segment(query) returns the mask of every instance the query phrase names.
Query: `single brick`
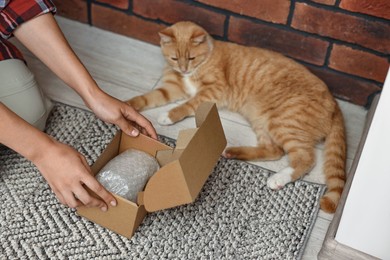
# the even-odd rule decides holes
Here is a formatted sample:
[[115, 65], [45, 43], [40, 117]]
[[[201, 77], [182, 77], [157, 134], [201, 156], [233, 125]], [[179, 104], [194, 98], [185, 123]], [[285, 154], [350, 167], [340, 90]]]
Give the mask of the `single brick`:
[[118, 7], [118, 8], [127, 10], [129, 7], [129, 0], [97, 0], [97, 2], [105, 3], [110, 5], [113, 6]]
[[255, 46], [272, 50], [303, 61], [318, 65], [324, 65], [325, 57], [329, 43], [325, 41], [312, 37], [302, 35], [298, 32], [288, 31], [268, 25], [254, 23], [246, 19], [241, 18], [231, 17], [228, 35], [229, 40], [245, 45]]
[[162, 30], [165, 26], [152, 22], [143, 20], [134, 16], [130, 16], [123, 12], [93, 4], [91, 10], [92, 21], [92, 25], [103, 29], [124, 35], [131, 37], [154, 44], [158, 45], [160, 40], [158, 32]]
[[56, 5], [57, 9], [57, 15], [62, 16], [70, 19], [79, 21], [84, 23], [88, 23], [87, 1], [83, 0], [69, 0], [65, 1], [61, 0], [53, 0], [53, 3]]
[[275, 23], [279, 23], [286, 24], [289, 13], [291, 1], [289, 0], [261, 0], [263, 1], [255, 0], [229, 1], [223, 0], [197, 0], [200, 2], [219, 8], [228, 10], [238, 14], [252, 17], [271, 22]]
[[327, 5], [335, 5], [336, 1], [337, 0], [312, 0], [310, 1], [314, 2]]
[[381, 89], [378, 85], [368, 82], [364, 80], [360, 80], [355, 78], [325, 69], [311, 66], [307, 66], [310, 71], [311, 71], [326, 83], [332, 94], [336, 97], [343, 100], [362, 106], [366, 106], [369, 98], [372, 94], [377, 92]]
[[356, 44], [385, 53], [390, 53], [390, 25], [382, 22], [368, 20], [351, 15], [323, 9], [311, 6], [304, 3], [296, 3], [295, 11], [291, 27], [304, 31]]
[[340, 5], [338, 5], [342, 8], [350, 11], [362, 13], [371, 15], [387, 19], [390, 19], [390, 1], [388, 0], [341, 0]]
[[335, 44], [332, 50], [329, 62], [329, 67], [333, 68], [333, 69], [362, 77], [375, 80], [383, 83], [386, 77], [389, 66], [387, 59], [376, 55], [359, 50], [356, 50], [346, 46]]
[[219, 36], [223, 36], [224, 30], [225, 15], [219, 14], [209, 10], [195, 6], [185, 2], [173, 0], [133, 0], [133, 11], [137, 14], [150, 19], [160, 19], [171, 24], [181, 21], [191, 21], [197, 23], [205, 29], [211, 34]]

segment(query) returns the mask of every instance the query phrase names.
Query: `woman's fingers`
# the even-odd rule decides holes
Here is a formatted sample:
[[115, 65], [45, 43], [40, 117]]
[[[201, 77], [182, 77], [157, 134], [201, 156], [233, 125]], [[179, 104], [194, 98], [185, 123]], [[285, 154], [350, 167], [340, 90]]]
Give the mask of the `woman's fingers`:
[[82, 205], [82, 203], [77, 199], [75, 197], [73, 193], [69, 191], [68, 191], [64, 193], [63, 196], [65, 200], [65, 205], [69, 206], [71, 208], [75, 208]]
[[128, 126], [132, 126], [133, 128], [135, 127], [131, 125], [131, 122], [135, 122], [138, 126], [140, 126], [142, 133], [151, 137], [155, 139], [157, 139], [157, 135], [155, 130], [151, 122], [129, 105], [126, 104], [125, 109], [122, 113], [126, 122]]
[[[108, 205], [115, 206], [117, 205], [117, 202], [114, 196], [105, 189], [104, 186], [99, 183], [94, 177], [90, 176], [90, 177], [83, 180], [83, 183], [91, 190], [98, 195], [98, 197], [102, 199], [103, 203], [107, 206], [106, 210], [108, 207]], [[91, 203], [95, 203], [92, 199]], [[103, 210], [103, 209], [101, 206], [100, 208]]]
[[103, 201], [96, 198], [90, 195], [84, 187], [80, 184], [80, 185], [77, 189], [73, 191], [74, 197], [78, 200], [84, 205], [88, 207], [97, 207], [101, 209], [103, 211], [107, 211], [107, 206]]

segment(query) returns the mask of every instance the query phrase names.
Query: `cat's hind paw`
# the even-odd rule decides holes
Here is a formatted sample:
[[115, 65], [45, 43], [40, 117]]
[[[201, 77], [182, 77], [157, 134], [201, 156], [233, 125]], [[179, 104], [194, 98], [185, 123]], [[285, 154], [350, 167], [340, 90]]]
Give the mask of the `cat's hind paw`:
[[268, 178], [267, 182], [267, 186], [271, 189], [273, 190], [277, 190], [281, 189], [288, 183], [292, 181], [292, 180], [291, 176], [294, 171], [294, 169], [290, 167], [287, 167], [279, 172], [274, 174]]
[[171, 125], [175, 123], [170, 119], [169, 114], [169, 112], [164, 112], [166, 113], [162, 113], [159, 117], [158, 120], [157, 120], [160, 125]]

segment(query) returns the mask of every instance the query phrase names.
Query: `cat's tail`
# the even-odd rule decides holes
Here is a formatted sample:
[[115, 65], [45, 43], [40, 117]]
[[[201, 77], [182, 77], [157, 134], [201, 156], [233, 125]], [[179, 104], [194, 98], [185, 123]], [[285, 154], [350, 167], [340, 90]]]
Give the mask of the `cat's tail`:
[[324, 171], [326, 180], [327, 190], [323, 197], [321, 198], [320, 203], [321, 209], [329, 213], [334, 213], [338, 205], [345, 183], [345, 172], [346, 150], [345, 132], [343, 118], [340, 108], [336, 105], [336, 110], [333, 116], [333, 121], [330, 133], [326, 136], [325, 145]]

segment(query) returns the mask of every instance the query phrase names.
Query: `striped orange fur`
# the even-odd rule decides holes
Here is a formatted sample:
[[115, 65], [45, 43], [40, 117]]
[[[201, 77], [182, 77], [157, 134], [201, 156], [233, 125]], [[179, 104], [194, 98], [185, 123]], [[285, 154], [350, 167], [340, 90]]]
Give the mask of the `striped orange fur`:
[[167, 62], [163, 77], [163, 86], [141, 96], [135, 97], [127, 102], [140, 111], [180, 100], [185, 101], [159, 117], [158, 122], [164, 125], [173, 124], [193, 114], [201, 102], [210, 101], [215, 102], [219, 108], [225, 108], [241, 114], [248, 120], [257, 136], [258, 144], [252, 147], [228, 147], [224, 153], [225, 157], [246, 160], [276, 160], [287, 154], [290, 163], [288, 167], [270, 177], [266, 185], [273, 189], [279, 189], [289, 182], [299, 179], [312, 169], [315, 163], [315, 145], [325, 139], [325, 153], [324, 172], [326, 179], [327, 191], [321, 199], [321, 209], [330, 213], [335, 211], [343, 189], [345, 180], [345, 158], [346, 149], [343, 117], [337, 103], [329, 91], [325, 83], [308, 71], [304, 66], [282, 55], [265, 49], [243, 46], [232, 43], [214, 40], [204, 29], [191, 22], [179, 22], [160, 32], [162, 53]]

